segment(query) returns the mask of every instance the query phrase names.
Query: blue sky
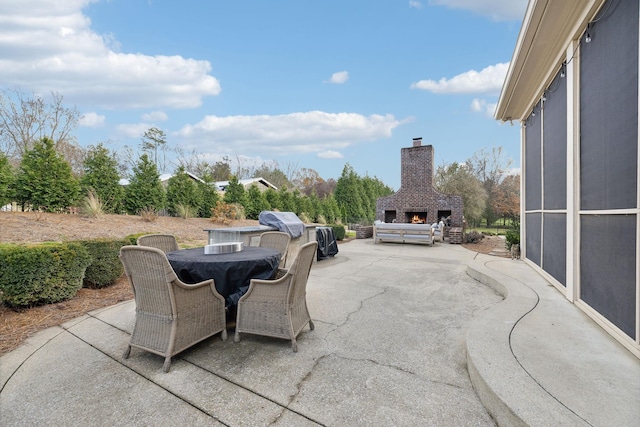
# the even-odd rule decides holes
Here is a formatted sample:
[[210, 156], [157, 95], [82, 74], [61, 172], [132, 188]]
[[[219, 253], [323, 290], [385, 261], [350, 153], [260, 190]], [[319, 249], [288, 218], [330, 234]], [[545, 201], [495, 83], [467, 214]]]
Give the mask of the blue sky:
[[167, 133], [167, 144], [214, 163], [225, 155], [245, 166], [276, 161], [281, 169], [292, 167], [315, 169], [323, 179], [338, 178], [347, 162], [361, 175], [375, 176], [396, 190], [400, 184], [400, 148], [411, 146], [414, 136], [435, 147], [436, 164], [464, 161], [481, 148], [500, 146], [519, 168], [519, 126], [497, 123], [492, 116], [524, 16], [527, 0], [319, 0], [233, 0], [3, 0], [0, 4], [0, 88], [47, 95], [54, 90], [62, 95], [67, 105], [75, 105], [84, 116], [75, 135], [82, 146], [108, 141], [111, 149], [124, 153], [123, 146], [139, 147], [143, 132], [155, 126]]

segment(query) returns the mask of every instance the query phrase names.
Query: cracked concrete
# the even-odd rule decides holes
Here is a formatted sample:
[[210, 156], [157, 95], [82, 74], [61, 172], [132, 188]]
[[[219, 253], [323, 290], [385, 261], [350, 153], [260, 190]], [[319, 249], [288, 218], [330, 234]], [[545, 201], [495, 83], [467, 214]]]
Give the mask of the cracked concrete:
[[[488, 315], [504, 305], [502, 295], [468, 276], [466, 265], [474, 260], [476, 254], [456, 245], [441, 244], [430, 247], [421, 245], [373, 244], [372, 238], [341, 244], [338, 256], [314, 264], [308, 283], [308, 305], [316, 330], [304, 329], [298, 337], [298, 352], [294, 354], [288, 341], [245, 334], [238, 343], [215, 336], [174, 357], [170, 373], [162, 373], [163, 358], [134, 348], [128, 360], [120, 359], [133, 327], [136, 308], [133, 301], [102, 309], [32, 337], [24, 345], [0, 359], [0, 411], [3, 425], [214, 425], [331, 426], [356, 425], [435, 426], [496, 425], [471, 384], [467, 363], [468, 333], [477, 322], [488, 326]], [[533, 375], [543, 375], [540, 358], [519, 347], [513, 350], [521, 364]], [[517, 344], [541, 337], [528, 335], [534, 328], [522, 321], [523, 330], [514, 338]], [[569, 384], [549, 384], [559, 396], [568, 392]], [[473, 338], [474, 349], [483, 348], [482, 340]], [[477, 357], [473, 369], [484, 369]], [[499, 368], [490, 374], [502, 375]], [[550, 314], [540, 312], [541, 319]]]

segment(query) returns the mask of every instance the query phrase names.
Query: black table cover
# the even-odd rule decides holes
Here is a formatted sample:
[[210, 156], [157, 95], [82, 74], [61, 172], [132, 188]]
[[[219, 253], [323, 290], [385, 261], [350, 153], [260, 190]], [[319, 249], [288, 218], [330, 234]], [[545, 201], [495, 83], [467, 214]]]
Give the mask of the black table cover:
[[176, 274], [183, 282], [191, 284], [214, 278], [216, 290], [227, 300], [227, 306], [235, 304], [240, 297], [247, 291], [251, 278], [268, 279], [277, 271], [280, 260], [280, 253], [272, 248], [244, 247], [242, 251], [225, 254], [205, 254], [203, 247], [199, 248], [180, 250], [168, 253], [167, 257]]

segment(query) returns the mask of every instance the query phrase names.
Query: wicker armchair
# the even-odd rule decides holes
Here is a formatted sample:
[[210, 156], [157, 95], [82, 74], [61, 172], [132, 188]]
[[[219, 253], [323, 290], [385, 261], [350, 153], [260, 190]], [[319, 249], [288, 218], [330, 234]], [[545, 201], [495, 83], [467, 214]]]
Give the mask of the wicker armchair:
[[133, 288], [136, 306], [135, 326], [128, 346], [123, 355], [125, 359], [129, 356], [132, 346], [166, 357], [163, 367], [164, 373], [169, 371], [172, 356], [219, 332], [223, 341], [227, 339], [225, 307], [225, 300], [216, 290], [213, 279], [190, 285], [180, 281], [171, 267], [164, 253], [159, 249], [141, 246], [123, 246], [120, 251], [120, 258], [124, 266], [126, 276]]
[[281, 255], [281, 260], [279, 266], [281, 268], [285, 268], [288, 252], [288, 248], [291, 238], [289, 234], [284, 232], [276, 231], [269, 231], [261, 234], [259, 243], [258, 247], [265, 247], [272, 248], [279, 251]]
[[179, 248], [175, 235], [165, 234], [150, 234], [148, 235], [140, 236], [137, 240], [137, 245], [151, 247], [159, 249], [166, 253], [178, 250]]
[[313, 331], [314, 326], [309, 314], [306, 302], [306, 287], [311, 267], [317, 251], [317, 242], [313, 241], [302, 245], [293, 263], [289, 269], [280, 269], [275, 280], [268, 280], [252, 279], [247, 293], [241, 297], [238, 303], [234, 342], [240, 341], [240, 333], [248, 333], [291, 340], [293, 352], [297, 352], [296, 338], [302, 329], [308, 324]]

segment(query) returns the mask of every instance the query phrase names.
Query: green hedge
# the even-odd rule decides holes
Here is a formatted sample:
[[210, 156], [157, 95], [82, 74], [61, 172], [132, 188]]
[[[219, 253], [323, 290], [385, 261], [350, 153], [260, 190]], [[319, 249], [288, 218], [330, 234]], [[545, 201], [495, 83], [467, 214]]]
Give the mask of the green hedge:
[[91, 257], [85, 247], [78, 243], [55, 243], [32, 245], [0, 245], [0, 299], [6, 305], [12, 307], [26, 307], [59, 302], [72, 298], [82, 286], [86, 268], [91, 262]]
[[332, 224], [330, 225], [329, 225], [333, 230], [336, 240], [341, 241], [345, 238], [346, 231], [344, 226], [339, 224]]
[[103, 288], [111, 285], [117, 281], [122, 275], [124, 271], [122, 264], [119, 258], [119, 251], [122, 246], [130, 244], [130, 238], [116, 240], [106, 239], [96, 239], [81, 241], [77, 242], [86, 248], [92, 259], [91, 264], [87, 267], [83, 283], [83, 287], [96, 289]]

